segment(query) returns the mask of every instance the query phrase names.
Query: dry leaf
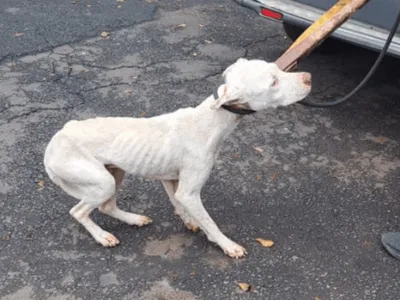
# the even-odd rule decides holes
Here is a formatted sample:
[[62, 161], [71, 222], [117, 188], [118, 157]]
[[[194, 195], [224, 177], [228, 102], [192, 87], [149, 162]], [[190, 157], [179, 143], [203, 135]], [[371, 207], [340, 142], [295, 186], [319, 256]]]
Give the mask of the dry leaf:
[[10, 240], [11, 236], [11, 232], [7, 232], [3, 237], [2, 239], [7, 241]]
[[238, 159], [239, 158], [239, 154], [238, 153], [234, 153], [234, 155], [233, 155], [235, 159]]
[[363, 241], [362, 244], [363, 247], [370, 247], [371, 246], [371, 242], [369, 241]]
[[274, 173], [271, 178], [273, 181], [276, 180], [279, 175], [279, 173]]
[[264, 149], [260, 147], [253, 147], [254, 149], [255, 150], [261, 153], [264, 152]]
[[186, 24], [180, 24], [175, 27], [179, 28], [185, 28], [186, 26]]
[[322, 300], [322, 298], [316, 296], [315, 299], [316, 300]]
[[144, 0], [149, 3], [153, 3], [155, 1], [153, 0]]
[[241, 290], [246, 292], [249, 291], [250, 291], [251, 287], [248, 283], [237, 283], [237, 284]]
[[24, 33], [22, 32], [18, 32], [20, 33], [15, 33], [14, 36], [18, 37], [24, 35]]
[[132, 91], [133, 93], [132, 89], [128, 89], [123, 92], [127, 93], [125, 94], [132, 95]]
[[122, 3], [126, 1], [124, 0], [115, 0], [119, 3]]
[[261, 178], [261, 176], [260, 175], [256, 175], [256, 180], [260, 180]]
[[101, 33], [101, 37], [106, 38], [108, 38], [110, 34], [111, 33], [105, 31]]
[[376, 143], [383, 144], [387, 142], [388, 140], [388, 138], [381, 136], [377, 137], [376, 136], [375, 141]]
[[39, 180], [38, 183], [39, 188], [38, 189], [39, 191], [43, 189], [45, 185], [45, 182], [43, 180]]
[[139, 116], [140, 117], [145, 117], [147, 113], [146, 112], [142, 112]]
[[199, 27], [204, 27], [206, 25], [200, 24], [199, 23]]
[[270, 248], [271, 247], [275, 244], [274, 243], [272, 240], [266, 240], [261, 238], [257, 238], [256, 241], [258, 242], [264, 247]]

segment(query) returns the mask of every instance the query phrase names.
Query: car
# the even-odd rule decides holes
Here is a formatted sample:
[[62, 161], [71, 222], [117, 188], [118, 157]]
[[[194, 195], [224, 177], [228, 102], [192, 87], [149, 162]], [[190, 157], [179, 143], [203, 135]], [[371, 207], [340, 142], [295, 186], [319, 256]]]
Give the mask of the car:
[[[364, 48], [379, 52], [383, 47], [397, 15], [400, 10], [400, 0], [373, 0], [368, 2], [344, 23], [331, 34], [317, 49], [333, 50], [338, 41], [355, 45]], [[290, 39], [295, 40], [300, 36], [302, 32], [338, 1], [336, 0], [233, 0], [239, 4], [255, 11], [261, 16], [275, 21], [282, 22], [284, 30]], [[400, 59], [400, 28], [399, 26], [388, 49], [387, 54]]]

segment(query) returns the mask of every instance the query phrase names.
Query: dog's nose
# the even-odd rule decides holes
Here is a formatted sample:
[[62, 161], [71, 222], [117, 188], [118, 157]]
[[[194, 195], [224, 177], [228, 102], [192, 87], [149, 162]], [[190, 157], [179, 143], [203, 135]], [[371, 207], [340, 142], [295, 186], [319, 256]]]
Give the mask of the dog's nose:
[[303, 73], [302, 77], [303, 83], [307, 86], [311, 86], [311, 78], [312, 78], [310, 73]]

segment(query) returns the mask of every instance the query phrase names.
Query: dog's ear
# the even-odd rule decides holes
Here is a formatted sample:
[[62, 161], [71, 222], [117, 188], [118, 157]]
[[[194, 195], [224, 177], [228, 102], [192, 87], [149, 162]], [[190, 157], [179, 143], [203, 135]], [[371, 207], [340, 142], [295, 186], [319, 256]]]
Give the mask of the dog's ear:
[[221, 86], [220, 86], [218, 90], [219, 98], [214, 101], [211, 106], [211, 109], [215, 110], [220, 108], [223, 105], [227, 105], [225, 104], [232, 105], [240, 102], [240, 89], [231, 87], [226, 84], [225, 84]]

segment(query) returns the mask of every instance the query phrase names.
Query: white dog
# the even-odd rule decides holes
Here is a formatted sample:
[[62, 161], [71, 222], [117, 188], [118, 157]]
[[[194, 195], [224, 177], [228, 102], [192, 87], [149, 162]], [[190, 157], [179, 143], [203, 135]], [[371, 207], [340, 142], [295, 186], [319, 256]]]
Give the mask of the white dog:
[[195, 107], [185, 108], [158, 116], [149, 118], [110, 117], [68, 122], [51, 140], [46, 149], [44, 157], [45, 168], [51, 180], [68, 194], [81, 201], [69, 211], [71, 215], [86, 228], [96, 241], [104, 246], [114, 246], [120, 243], [118, 239], [110, 233], [103, 230], [91, 220], [90, 214], [96, 207], [102, 212], [129, 224], [142, 226], [153, 222], [148, 217], [123, 211], [116, 206], [116, 194], [123, 180], [125, 172], [139, 176], [161, 180], [175, 211], [182, 219], [188, 228], [195, 231], [200, 227], [205, 233], [209, 240], [219, 245], [228, 256], [237, 258], [246, 255], [246, 250], [231, 240], [222, 233], [203, 206], [200, 195], [201, 189], [208, 178], [222, 143], [238, 124], [244, 114], [280, 106], [287, 106], [305, 98], [311, 90], [311, 75], [307, 73], [287, 73], [280, 70], [275, 64], [259, 60], [249, 60], [240, 58], [223, 72], [225, 83], [219, 86], [217, 92]]

